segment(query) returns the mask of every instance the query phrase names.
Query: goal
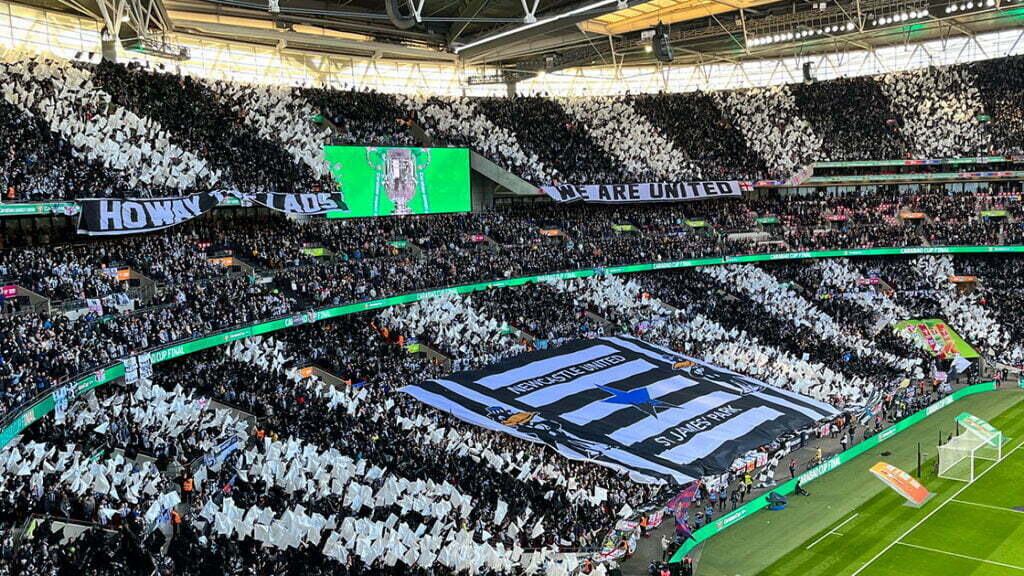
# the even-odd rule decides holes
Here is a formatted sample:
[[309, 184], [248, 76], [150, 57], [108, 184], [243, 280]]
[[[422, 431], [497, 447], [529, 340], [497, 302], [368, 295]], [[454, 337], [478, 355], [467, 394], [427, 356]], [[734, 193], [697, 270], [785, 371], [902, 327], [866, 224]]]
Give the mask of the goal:
[[958, 429], [962, 425], [963, 431], [945, 444], [938, 447], [938, 477], [973, 483], [978, 473], [978, 461], [1001, 461], [1004, 440], [1002, 432], [993, 428], [985, 422], [969, 414], [963, 414], [957, 418]]

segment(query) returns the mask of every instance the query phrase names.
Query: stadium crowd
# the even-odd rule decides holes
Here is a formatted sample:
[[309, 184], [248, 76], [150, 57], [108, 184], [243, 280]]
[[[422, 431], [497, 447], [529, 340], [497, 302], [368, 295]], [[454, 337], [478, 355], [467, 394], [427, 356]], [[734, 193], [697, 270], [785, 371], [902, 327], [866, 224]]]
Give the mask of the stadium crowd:
[[[450, 292], [404, 305], [318, 323], [172, 360], [135, 382], [105, 386], [34, 424], [0, 453], [0, 574], [71, 574], [88, 565], [95, 574], [312, 574], [449, 576], [469, 570], [487, 575], [544, 568], [550, 576], [575, 572], [579, 559], [556, 551], [593, 551], [616, 520], [664, 503], [671, 490], [528, 446], [520, 439], [473, 427], [396, 392], [402, 386], [583, 337], [627, 333], [832, 404], [853, 417], [874, 413], [876, 428], [934, 400], [947, 365], [928, 358], [900, 320], [941, 316], [990, 360], [1023, 365], [1020, 282], [1013, 257], [918, 257], [727, 265], [653, 272], [626, 278], [603, 273], [459, 295]], [[987, 154], [1019, 150], [1021, 89], [987, 63], [817, 84], [710, 94], [554, 99], [401, 98], [372, 92], [285, 88], [202, 81], [136, 65], [86, 64], [38, 58], [0, 63], [0, 174], [7, 201], [98, 196], [169, 196], [221, 188], [260, 193], [335, 189], [322, 147], [331, 142], [410, 146], [412, 121], [442, 144], [469, 146], [536, 183], [788, 177], [816, 159]], [[1012, 184], [978, 189], [927, 186], [802, 193], [760, 192], [745, 199], [664, 206], [506, 205], [485, 213], [373, 219], [297, 221], [255, 209], [200, 219], [151, 235], [81, 241], [59, 227], [3, 229], [0, 278], [53, 301], [49, 312], [3, 303], [0, 319], [0, 409], [7, 422], [42, 392], [132, 354], [276, 317], [303, 323], [302, 311], [422, 290], [571, 270], [749, 253], [863, 247], [1022, 243], [1020, 188]], [[118, 273], [126, 268], [154, 284], [145, 297]], [[845, 105], [830, 112], [819, 101], [842, 98]], [[28, 524], [30, 533], [15, 544], [13, 535]]]
[[[141, 381], [133, 391], [102, 390], [97, 399], [77, 404], [62, 425], [34, 427], [20, 444], [3, 452], [8, 470], [42, 469], [28, 476], [9, 474], [5, 488], [13, 520], [35, 512], [77, 522], [95, 522], [107, 529], [129, 522], [154, 554], [164, 539], [154, 531], [153, 506], [168, 501], [168, 485], [183, 478], [176, 493], [186, 505], [175, 518], [171, 544], [161, 562], [174, 573], [200, 573], [204, 570], [249, 569], [258, 560], [234, 548], [247, 545], [209, 515], [228, 504], [272, 510], [283, 522], [288, 510], [329, 519], [343, 531], [339, 507], [349, 508], [351, 517], [376, 522], [397, 514], [414, 529], [418, 521], [457, 522], [475, 538], [477, 549], [497, 538], [497, 552], [505, 562], [506, 547], [518, 562], [525, 549], [594, 547], [607, 528], [607, 518], [624, 505], [640, 506], [651, 499], [658, 487], [635, 484], [613, 473], [545, 454], [538, 458], [515, 439], [492, 433], [484, 433], [393, 392], [396, 387], [438, 371], [434, 365], [413, 360], [366, 316], [297, 330], [287, 335], [289, 344], [247, 341], [157, 369], [153, 385]], [[307, 357], [325, 362], [345, 380], [341, 389], [293, 372]], [[413, 490], [408, 501], [381, 504], [408, 480], [445, 488], [443, 492]], [[331, 550], [317, 537], [297, 548], [316, 550], [310, 569], [331, 566]], [[343, 462], [353, 467], [351, 481], [317, 485], [323, 464], [331, 465], [335, 479]], [[215, 451], [222, 438], [239, 438], [235, 451], [218, 461], [200, 457]], [[272, 561], [296, 562], [276, 531], [267, 541], [281, 555]], [[358, 547], [352, 557], [381, 568], [395, 564], [382, 553], [377, 563]], [[377, 492], [364, 506], [353, 500], [353, 490]], [[422, 564], [461, 564], [464, 559], [427, 559]], [[234, 415], [245, 409], [258, 418], [255, 425]], [[396, 554], [410, 569], [417, 566], [417, 558]], [[435, 507], [449, 494], [454, 508]], [[96, 454], [85, 467], [79, 464], [88, 454]], [[421, 499], [438, 501], [424, 509]], [[354, 480], [365, 475], [367, 486]], [[399, 528], [389, 519], [387, 529]]]
[[4, 155], [3, 186], [6, 200], [69, 199], [100, 196], [166, 196], [213, 189], [267, 192], [335, 189], [322, 149], [328, 143], [375, 145], [424, 145], [413, 137], [412, 124], [421, 126], [433, 145], [469, 146], [534, 184], [601, 184], [708, 179], [780, 179], [793, 177], [815, 161], [979, 156], [1018, 153], [1024, 93], [1004, 70], [1020, 67], [1021, 57], [859, 78], [828, 80], [804, 86], [760, 88], [717, 93], [634, 95], [612, 98], [409, 98], [369, 91], [276, 87], [199, 80], [137, 65], [89, 64], [35, 57], [10, 60], [0, 66], [4, 97], [0, 107]]
[[[67, 376], [94, 369], [123, 354], [247, 322], [322, 305], [332, 305], [438, 287], [574, 269], [742, 253], [831, 248], [941, 244], [999, 244], [1019, 236], [1019, 200], [1003, 190], [974, 194], [924, 190], [902, 198], [896, 192], [763, 198], [665, 207], [513, 206], [482, 214], [296, 223], [279, 216], [202, 219], [153, 235], [108, 239], [51, 250], [13, 248], [0, 252], [3, 278], [58, 302], [124, 294], [128, 286], [117, 278], [115, 268], [128, 268], [157, 282], [157, 294], [146, 302], [132, 294], [133, 306], [121, 313], [103, 299], [74, 320], [60, 314], [32, 313], [5, 318], [2, 406], [10, 409]], [[209, 259], [227, 254], [255, 267], [246, 274]], [[902, 207], [927, 214], [929, 224], [916, 224], [900, 216]], [[1010, 217], [996, 219], [977, 215], [985, 207], [1008, 207]], [[714, 233], [721, 220], [723, 232], [749, 231], [761, 240], [731, 240], [728, 234]], [[40, 240], [14, 232], [6, 244], [20, 247]], [[777, 216], [780, 226], [757, 224], [760, 215]], [[324, 247], [329, 255], [316, 257], [303, 251], [308, 246]], [[633, 224], [635, 232], [615, 232], [612, 224]], [[693, 229], [685, 223], [697, 217], [709, 225]], [[54, 346], [53, 342], [72, 343], [88, 337], [84, 346]], [[559, 229], [561, 236], [542, 236], [539, 229]], [[475, 236], [489, 238], [491, 242], [474, 241]]]
[[[928, 257], [897, 260], [821, 261], [809, 272], [790, 265], [770, 266], [758, 274], [797, 278], [817, 299], [796, 305], [797, 294], [770, 281], [759, 281], [765, 296], [790, 304], [779, 308], [755, 297], [748, 305], [728, 294], [746, 291], [745, 282], [707, 270], [649, 273], [627, 281], [609, 276], [487, 291], [481, 295], [447, 296], [379, 313], [356, 315], [281, 332], [278, 340], [252, 339], [177, 360], [156, 369], [152, 384], [101, 388], [94, 399], [80, 400], [58, 421], [44, 421], [30, 428], [18, 443], [1, 451], [9, 527], [35, 514], [91, 526], [78, 545], [90, 547], [89, 554], [149, 557], [169, 574], [278, 569], [329, 573], [343, 563], [355, 574], [403, 569], [459, 570], [461, 559], [426, 556], [404, 539], [420, 525], [448, 526], [470, 535], [460, 541], [469, 557], [477, 554], [489, 569], [500, 571], [503, 561], [550, 566], [556, 575], [574, 566], [555, 562], [553, 549], [593, 549], [620, 510], [635, 510], [669, 496], [606, 470], [531, 450], [515, 439], [469, 426], [394, 392], [400, 386], [445, 373], [452, 368], [406, 353], [408, 341], [457, 347], [467, 369], [540, 344], [529, 332], [510, 332], [507, 327], [547, 327], [546, 347], [580, 336], [625, 332], [672, 345], [682, 351], [855, 410], [879, 403], [901, 375], [922, 379], [921, 359], [907, 363], [871, 351], [878, 341], [867, 335], [873, 300], [893, 297], [854, 280], [868, 274], [890, 279], [886, 264], [928, 270], [944, 267]], [[887, 396], [884, 410], [892, 419], [932, 399], [910, 387], [897, 402]], [[451, 503], [437, 508], [402, 501], [405, 482], [426, 482], [428, 499]], [[10, 554], [25, 562], [38, 562], [47, 548], [34, 539]], [[319, 478], [325, 465], [349, 471], [337, 485]], [[998, 276], [1006, 270], [994, 257], [975, 272]], [[334, 384], [300, 370], [311, 364], [326, 370]], [[906, 302], [889, 304], [884, 333]], [[861, 310], [830, 315], [818, 302]], [[822, 327], [842, 321], [846, 340]], [[345, 525], [337, 512], [343, 509], [363, 525]], [[838, 359], [843, 346], [860, 361]], [[535, 297], [545, 308], [520, 306]], [[805, 327], [787, 335], [784, 323]], [[225, 455], [224, 441], [235, 442]]]

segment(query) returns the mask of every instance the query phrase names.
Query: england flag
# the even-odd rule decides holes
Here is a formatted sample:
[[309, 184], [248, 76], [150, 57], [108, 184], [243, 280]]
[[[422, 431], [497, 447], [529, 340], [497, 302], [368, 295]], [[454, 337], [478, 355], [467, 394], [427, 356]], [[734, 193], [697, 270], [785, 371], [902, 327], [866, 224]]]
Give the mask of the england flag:
[[723, 473], [738, 455], [773, 441], [782, 434], [838, 414], [832, 406], [634, 338], [614, 337], [576, 341], [555, 349], [521, 355], [481, 370], [460, 372], [447, 377], [404, 387], [402, 391], [433, 407], [468, 422], [546, 445], [569, 458], [589, 461], [629, 473], [635, 481], [684, 484], [702, 476]]

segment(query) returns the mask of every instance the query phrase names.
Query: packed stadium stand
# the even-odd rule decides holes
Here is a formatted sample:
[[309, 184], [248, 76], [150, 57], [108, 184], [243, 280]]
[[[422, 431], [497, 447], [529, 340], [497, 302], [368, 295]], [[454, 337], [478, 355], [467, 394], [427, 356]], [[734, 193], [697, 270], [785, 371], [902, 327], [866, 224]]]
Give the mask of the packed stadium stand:
[[[1001, 67], [1020, 68], [1020, 58], [801, 85], [724, 92], [565, 98], [407, 98], [372, 92], [274, 88], [228, 82], [209, 82], [129, 65], [91, 65], [41, 57], [27, 57], [4, 63], [3, 134], [10, 152], [4, 174], [7, 200], [73, 199], [77, 197], [141, 195], [162, 196], [220, 188], [269, 192], [333, 188], [321, 149], [330, 142], [390, 145], [415, 143], [409, 124], [420, 124], [434, 145], [469, 146], [536, 185], [730, 179], [749, 180], [781, 179], [817, 161], [995, 156], [1019, 154], [1024, 91], [1008, 83]], [[331, 127], [312, 123], [317, 114], [331, 119]]]
[[[97, 52], [27, 49], [14, 39], [15, 4], [0, 15], [0, 576], [84, 574], [434, 576], [682, 576], [727, 574], [711, 537], [789, 496], [865, 451], [966, 396], [1016, 380], [1024, 364], [1024, 190], [1024, 57], [1014, 51], [825, 78], [716, 85], [708, 76], [698, 90], [615, 89], [545, 94], [542, 79], [573, 67], [584, 78], [593, 57], [576, 62], [580, 33], [598, 57], [639, 67], [666, 41], [660, 19], [620, 32], [636, 3], [592, 8], [568, 36], [541, 36], [554, 47], [544, 64], [488, 50], [520, 22], [471, 2], [456, 14], [443, 7], [405, 18], [396, 7], [357, 27], [294, 0], [228, 8], [223, 22], [188, 3], [152, 1], [179, 30], [96, 33]], [[279, 57], [346, 81], [275, 81], [225, 62], [223, 74], [195, 73], [183, 41], [275, 45]], [[732, 573], [876, 575], [871, 566], [906, 535], [838, 566], [784, 560], [834, 525], [807, 523], [806, 530], [779, 527], [789, 543]], [[462, 94], [376, 85], [368, 64], [402, 57], [464, 77]], [[782, 18], [783, 3], [745, 2], [736, 11], [747, 60], [759, 62], [745, 18]], [[99, 2], [96, 21], [143, 27], [144, 1]], [[1024, 558], [947, 553], [963, 560], [1024, 570]], [[937, 480], [930, 516], [961, 493]], [[351, 60], [348, 75], [324, 64], [333, 49]], [[870, 29], [837, 28], [867, 42], [890, 43]], [[968, 573], [938, 564], [921, 564], [922, 575]], [[542, 3], [557, 24], [573, 3]], [[497, 74], [506, 93], [473, 91]], [[947, 33], [988, 23], [949, 18]], [[607, 31], [608, 54], [589, 41], [594, 30]], [[261, 25], [233, 31], [237, 10]], [[696, 17], [680, 31], [704, 35]], [[728, 62], [731, 47], [707, 51]], [[699, 58], [688, 71], [709, 76]]]

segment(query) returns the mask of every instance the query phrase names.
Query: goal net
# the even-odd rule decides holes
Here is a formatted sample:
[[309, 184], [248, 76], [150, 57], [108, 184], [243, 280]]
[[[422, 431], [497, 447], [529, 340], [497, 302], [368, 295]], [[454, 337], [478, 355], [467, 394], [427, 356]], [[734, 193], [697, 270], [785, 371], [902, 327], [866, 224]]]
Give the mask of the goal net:
[[[963, 426], [964, 431], [945, 444], [938, 447], [938, 476], [966, 482], [973, 482], [979, 472], [979, 461], [999, 461], [1002, 457], [1002, 446], [1004, 442], [1002, 433], [975, 417], [963, 414], [957, 418], [958, 424]], [[985, 427], [977, 426], [980, 421]]]

